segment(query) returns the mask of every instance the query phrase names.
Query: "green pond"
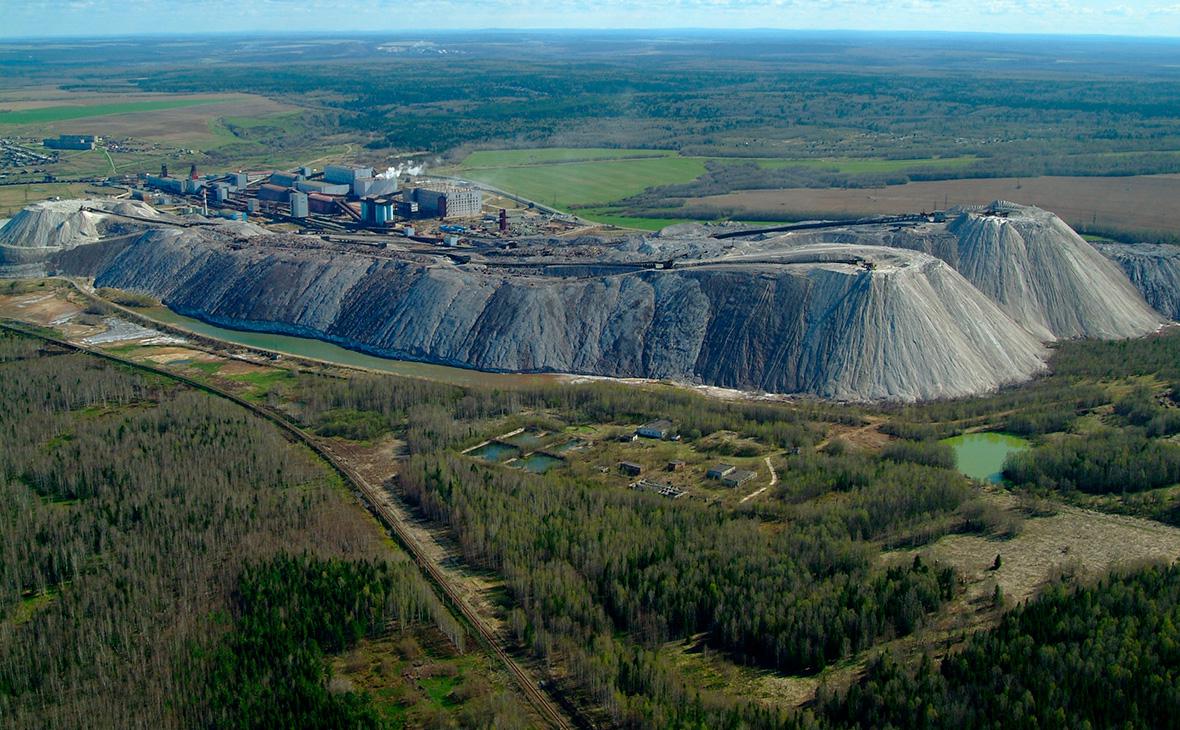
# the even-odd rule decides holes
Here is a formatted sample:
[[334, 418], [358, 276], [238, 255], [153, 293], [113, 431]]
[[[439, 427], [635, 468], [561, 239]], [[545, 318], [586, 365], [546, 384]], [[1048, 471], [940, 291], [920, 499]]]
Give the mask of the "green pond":
[[503, 440], [521, 448], [523, 451], [531, 451], [540, 447], [543, 442], [545, 434], [531, 431], [525, 431]]
[[316, 339], [281, 334], [224, 328], [185, 316], [163, 307], [154, 307], [138, 312], [148, 318], [218, 340], [255, 348], [347, 366], [358, 367], [412, 377], [417, 377], [464, 386], [478, 385], [507, 386], [533, 385], [552, 380], [554, 376], [543, 374], [510, 374], [492, 373], [420, 362], [391, 359], [370, 355]]
[[1004, 462], [1008, 455], [1029, 448], [1029, 441], [1012, 435], [992, 432], [983, 432], [962, 435], [941, 441], [954, 449], [958, 469], [966, 475], [976, 479], [998, 483], [1002, 480], [1002, 470]]
[[564, 454], [569, 451], [584, 447], [587, 443], [579, 439], [572, 439], [553, 448], [552, 451], [559, 454]]
[[526, 458], [513, 462], [510, 466], [521, 468], [534, 473], [542, 474], [553, 468], [562, 464], [562, 460], [546, 454], [534, 453]]
[[470, 456], [492, 462], [499, 462], [519, 455], [520, 451], [517, 447], [506, 444], [495, 442], [491, 442], [474, 450], [466, 453]]

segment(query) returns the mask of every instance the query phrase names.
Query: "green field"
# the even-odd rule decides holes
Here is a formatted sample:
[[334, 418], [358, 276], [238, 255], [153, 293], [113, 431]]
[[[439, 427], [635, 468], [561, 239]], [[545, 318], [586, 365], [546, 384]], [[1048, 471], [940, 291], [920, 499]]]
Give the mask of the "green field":
[[179, 99], [103, 104], [56, 106], [14, 111], [0, 111], [0, 125], [11, 125], [45, 124], [76, 119], [103, 116], [189, 107], [224, 102], [223, 98], [203, 98], [199, 99]]
[[468, 178], [521, 196], [527, 199], [562, 209], [578, 206], [602, 205], [636, 194], [652, 186], [689, 182], [705, 172], [704, 159], [669, 156], [653, 158], [598, 160], [579, 162], [529, 165], [514, 167], [463, 169], [462, 174]]
[[665, 157], [677, 156], [674, 151], [664, 150], [597, 148], [535, 148], [527, 149], [477, 151], [467, 156], [462, 163], [463, 169], [488, 168], [601, 160]]
[[467, 178], [565, 211], [577, 207], [579, 216], [601, 223], [636, 229], [654, 230], [686, 220], [681, 218], [648, 218], [629, 216], [611, 208], [611, 204], [652, 187], [690, 182], [705, 173], [708, 161], [731, 164], [753, 163], [768, 169], [795, 167], [829, 170], [844, 174], [890, 173], [919, 168], [965, 167], [977, 161], [975, 156], [913, 159], [857, 158], [841, 157], [817, 158], [759, 158], [685, 157], [668, 150], [593, 148], [535, 148], [527, 149], [478, 151], [467, 156], [455, 172]]
[[600, 208], [578, 209], [578, 216], [599, 223], [625, 228], [641, 230], [657, 231], [671, 225], [688, 222], [696, 222], [692, 219], [678, 218], [665, 218], [628, 216], [616, 213], [614, 208]]

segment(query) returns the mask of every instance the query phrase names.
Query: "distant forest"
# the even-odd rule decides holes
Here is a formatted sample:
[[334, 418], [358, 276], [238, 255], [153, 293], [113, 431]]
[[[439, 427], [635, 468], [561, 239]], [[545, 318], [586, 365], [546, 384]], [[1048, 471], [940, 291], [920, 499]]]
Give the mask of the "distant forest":
[[697, 195], [739, 188], [795, 186], [857, 186], [909, 180], [983, 176], [1114, 175], [1180, 172], [1180, 77], [1173, 62], [1180, 45], [1165, 41], [772, 33], [523, 33], [499, 32], [392, 37], [352, 36], [321, 43], [313, 39], [194, 39], [182, 46], [145, 38], [143, 44], [0, 47], [0, 63], [9, 84], [55, 81], [69, 88], [181, 92], [250, 92], [281, 98], [305, 106], [319, 135], [342, 131], [365, 141], [373, 150], [459, 155], [475, 147], [536, 146], [643, 147], [721, 158], [775, 158], [869, 157], [899, 159], [979, 157], [974, 163], [885, 174], [836, 174], [813, 166], [770, 170], [736, 163], [719, 165], [690, 192]]

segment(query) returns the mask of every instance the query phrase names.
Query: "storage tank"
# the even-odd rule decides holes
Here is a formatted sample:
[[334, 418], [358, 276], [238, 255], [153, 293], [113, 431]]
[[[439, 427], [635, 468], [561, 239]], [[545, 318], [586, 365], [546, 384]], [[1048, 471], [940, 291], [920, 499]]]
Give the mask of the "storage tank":
[[309, 211], [308, 196], [300, 192], [293, 192], [290, 195], [291, 216], [295, 218], [307, 218]]

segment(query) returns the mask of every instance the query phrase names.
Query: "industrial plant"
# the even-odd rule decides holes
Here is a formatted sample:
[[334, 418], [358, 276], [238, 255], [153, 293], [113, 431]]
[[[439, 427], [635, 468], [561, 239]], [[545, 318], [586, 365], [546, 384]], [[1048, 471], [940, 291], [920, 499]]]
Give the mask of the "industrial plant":
[[[175, 206], [208, 216], [296, 225], [305, 232], [383, 232], [454, 245], [473, 227], [482, 227], [490, 235], [508, 234], [510, 222], [520, 214], [491, 208], [485, 215], [483, 192], [476, 187], [451, 181], [419, 177], [399, 178], [395, 171], [376, 173], [372, 167], [332, 164], [318, 171], [306, 166], [291, 170], [247, 171], [201, 174], [193, 164], [185, 175], [171, 174], [166, 164], [157, 173], [116, 181], [131, 188], [131, 198], [155, 205]], [[77, 142], [73, 138], [60, 144]]]

